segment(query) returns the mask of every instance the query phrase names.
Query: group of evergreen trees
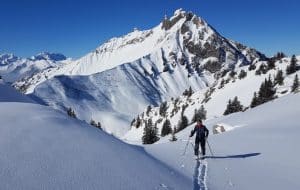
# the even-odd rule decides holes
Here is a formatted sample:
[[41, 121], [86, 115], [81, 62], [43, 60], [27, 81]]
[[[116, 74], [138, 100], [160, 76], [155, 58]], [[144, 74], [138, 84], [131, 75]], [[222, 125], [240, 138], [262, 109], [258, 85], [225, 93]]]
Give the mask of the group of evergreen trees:
[[206, 118], [207, 111], [205, 109], [203, 105], [201, 105], [200, 109], [195, 109], [194, 115], [192, 121], [195, 122], [199, 120], [205, 120]]
[[270, 75], [269, 78], [264, 81], [261, 85], [258, 93], [255, 92], [250, 106], [252, 108], [267, 102], [274, 99], [275, 97], [276, 90], [274, 89], [274, 85], [272, 81]]
[[164, 102], [160, 104], [159, 110], [159, 114], [163, 117], [167, 116], [166, 115], [167, 109], [168, 109], [167, 102]]
[[242, 79], [246, 77], [247, 76], [247, 72], [246, 71], [242, 69], [239, 74], [238, 77], [240, 79]]
[[188, 90], [187, 88], [183, 93], [184, 96], [186, 96], [190, 97], [194, 92], [190, 86]]
[[158, 130], [155, 124], [154, 126], [151, 118], [146, 122], [145, 121], [145, 125], [143, 134], [142, 138], [143, 144], [152, 144], [159, 140], [158, 134]]
[[286, 73], [287, 75], [295, 73], [298, 69], [299, 71], [299, 67], [297, 65], [297, 59], [295, 55], [293, 55], [291, 59], [291, 61], [289, 65], [288, 65], [286, 69]]
[[184, 115], [183, 115], [180, 120], [179, 120], [177, 125], [176, 132], [178, 132], [184, 129], [188, 126], [189, 122], [187, 117]]
[[278, 71], [274, 79], [275, 86], [277, 83], [279, 85], [283, 85], [284, 83], [283, 71], [282, 70], [278, 70]]
[[77, 118], [77, 117], [74, 110], [70, 107], [69, 109], [68, 107], [67, 113], [70, 117]]
[[295, 92], [299, 90], [299, 81], [298, 76], [296, 73], [292, 87], [292, 92]]
[[166, 119], [163, 124], [161, 132], [161, 136], [163, 137], [171, 133], [172, 133], [171, 123], [169, 119]]
[[237, 95], [233, 100], [232, 102], [230, 98], [229, 100], [226, 108], [226, 110], [225, 110], [223, 115], [227, 115], [233, 113], [241, 111], [243, 111], [243, 107], [238, 99]]
[[95, 127], [101, 129], [102, 129], [101, 123], [99, 122], [96, 123], [93, 119], [91, 119], [90, 124]]
[[[170, 141], [176, 141], [177, 139], [175, 135], [175, 133], [176, 133], [184, 129], [189, 125], [189, 121], [187, 117], [183, 114], [182, 113], [181, 118], [178, 122], [177, 127], [172, 128], [170, 120], [166, 118], [162, 126], [161, 132], [160, 136], [163, 137], [168, 136], [166, 135], [172, 134]], [[142, 138], [143, 144], [150, 144], [154, 143], [159, 140], [158, 130], [157, 125], [157, 121], [153, 126], [153, 122], [151, 118], [145, 122], [145, 125]], [[195, 113], [192, 121], [194, 122], [200, 119], [202, 120], [206, 119], [206, 115], [207, 111], [205, 109], [203, 105], [200, 108], [195, 110]], [[138, 120], [140, 120], [138, 116], [138, 119], [133, 121], [137, 127], [137, 125]]]

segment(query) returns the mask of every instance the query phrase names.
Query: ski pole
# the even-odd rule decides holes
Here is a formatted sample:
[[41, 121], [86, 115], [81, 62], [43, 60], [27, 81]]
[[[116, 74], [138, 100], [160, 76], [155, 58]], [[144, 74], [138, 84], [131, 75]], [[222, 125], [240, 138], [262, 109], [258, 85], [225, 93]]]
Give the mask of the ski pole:
[[190, 138], [189, 136], [187, 143], [186, 143], [184, 151], [182, 155], [185, 155], [187, 147], [190, 141], [191, 136]]
[[211, 155], [214, 156], [213, 152], [212, 151], [211, 147], [208, 141], [208, 140], [205, 141], [207, 142]]

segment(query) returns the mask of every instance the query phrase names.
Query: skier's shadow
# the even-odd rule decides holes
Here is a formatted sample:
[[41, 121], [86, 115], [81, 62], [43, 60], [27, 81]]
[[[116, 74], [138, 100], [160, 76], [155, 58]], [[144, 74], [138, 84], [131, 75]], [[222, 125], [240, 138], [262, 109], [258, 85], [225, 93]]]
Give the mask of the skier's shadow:
[[219, 156], [205, 156], [205, 158], [214, 159], [225, 159], [240, 158], [245, 158], [257, 156], [261, 154], [262, 153], [250, 153], [246, 154], [233, 155]]
[[205, 179], [206, 165], [204, 164], [200, 164], [202, 163], [198, 160], [197, 159], [196, 165], [194, 170], [193, 181], [193, 190], [203, 190], [207, 189], [205, 187]]

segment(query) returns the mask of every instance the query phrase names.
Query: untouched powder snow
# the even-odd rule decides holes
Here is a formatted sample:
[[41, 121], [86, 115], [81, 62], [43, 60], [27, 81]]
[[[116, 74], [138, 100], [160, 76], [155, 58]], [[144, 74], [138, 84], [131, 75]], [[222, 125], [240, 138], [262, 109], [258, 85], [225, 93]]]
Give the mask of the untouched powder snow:
[[[7, 99], [11, 102], [0, 102], [0, 163], [1, 167], [0, 174], [0, 189], [5, 190], [32, 189], [118, 189], [130, 190], [137, 189], [191, 189], [192, 184], [191, 180], [173, 171], [157, 160], [146, 154], [143, 148], [128, 145], [113, 137], [97, 129], [69, 117], [63, 113], [41, 105], [29, 103], [19, 102], [19, 99], [15, 99], [17, 93], [12, 91], [9, 93], [0, 93], [1, 100]], [[0, 84], [1, 91], [3, 88], [4, 84]]]
[[[195, 161], [193, 158], [193, 145], [189, 144], [184, 155], [183, 154], [190, 132], [194, 125], [177, 134], [178, 141], [174, 142], [169, 142], [167, 137], [153, 145], [145, 146], [147, 151], [155, 157], [189, 178], [193, 179], [193, 189], [225, 189], [250, 190], [255, 189], [259, 190], [268, 189], [276, 190], [285, 189], [298, 189], [300, 186], [299, 178], [300, 162], [299, 160], [300, 152], [297, 146], [300, 142], [299, 137], [300, 131], [299, 124], [300, 102], [300, 93], [288, 95], [244, 112], [234, 114], [224, 117], [209, 120], [204, 122], [210, 131], [209, 142], [213, 152], [213, 157], [207, 146], [207, 153], [208, 157], [203, 161]], [[212, 126], [221, 123], [232, 129], [223, 133], [215, 135], [212, 134]], [[194, 144], [194, 138], [190, 141]]]

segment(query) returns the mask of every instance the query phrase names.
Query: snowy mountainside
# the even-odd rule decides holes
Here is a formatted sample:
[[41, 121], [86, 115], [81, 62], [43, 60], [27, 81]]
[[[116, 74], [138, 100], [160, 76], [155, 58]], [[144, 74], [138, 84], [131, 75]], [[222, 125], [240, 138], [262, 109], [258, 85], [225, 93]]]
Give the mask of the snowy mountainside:
[[[185, 149], [190, 132], [194, 128], [195, 122], [180, 132], [176, 134], [178, 140], [174, 142], [170, 142], [168, 137], [155, 144], [145, 146], [146, 150], [155, 157], [176, 170], [186, 176], [193, 176], [193, 189], [202, 189], [241, 189], [245, 190], [258, 189], [271, 189], [275, 190], [286, 189], [296, 189], [300, 186], [299, 179], [299, 170], [300, 163], [298, 159], [300, 152], [296, 145], [299, 144], [299, 133], [300, 93], [292, 93], [252, 109], [230, 115], [208, 120], [204, 122], [210, 131], [208, 139], [213, 155], [211, 154], [207, 144], [207, 158], [203, 161], [195, 161], [193, 158], [193, 149], [194, 139], [190, 139], [185, 155], [183, 154]], [[219, 124], [230, 126], [232, 130], [216, 135], [212, 134], [212, 127]]]
[[59, 69], [52, 69], [39, 73], [25, 81], [19, 81], [14, 85], [18, 88], [25, 87], [22, 91], [26, 93], [32, 93], [35, 87], [39, 84], [48, 79], [58, 75], [89, 75], [105, 71], [126, 63], [131, 63], [138, 60], [142, 61], [144, 57], [151, 55], [159, 55], [164, 62], [164, 67], [172, 67], [178, 63], [186, 65], [190, 73], [200, 73], [203, 68], [207, 69], [213, 72], [220, 69], [221, 66], [230, 67], [237, 65], [249, 64], [256, 59], [263, 60], [267, 57], [255, 50], [226, 39], [218, 33], [208, 24], [204, 20], [193, 13], [184, 11], [180, 9], [175, 11], [174, 15], [170, 18], [164, 18], [162, 22], [154, 28], [144, 31], [140, 31], [136, 29], [132, 32], [126, 35], [117, 38], [113, 38], [96, 49], [92, 52]]
[[[185, 72], [185, 66], [179, 65], [173, 70], [171, 75], [169, 72], [163, 72], [155, 73], [160, 70], [157, 66], [158, 61], [154, 62], [150, 60], [146, 63], [146, 59], [155, 59], [150, 57], [130, 64], [122, 65], [108, 71], [87, 76], [57, 76], [39, 85], [35, 88], [34, 93], [30, 95], [36, 99], [40, 99], [45, 103], [57, 109], [65, 111], [70, 107], [77, 113], [79, 119], [86, 120], [88, 123], [92, 119], [100, 122], [105, 130], [118, 136], [122, 136], [128, 131], [132, 118], [140, 111], [149, 104], [156, 105], [165, 100], [177, 95], [184, 90], [187, 86], [191, 86], [195, 89], [199, 90], [211, 84], [214, 79], [210, 73], [205, 72], [201, 78], [194, 76], [188, 77]], [[148, 69], [148, 74], [144, 74], [146, 69]]]
[[[145, 107], [143, 112], [133, 118], [131, 129], [123, 138], [127, 142], [140, 144], [143, 134], [145, 125], [150, 118], [158, 130], [158, 134], [160, 135], [162, 130], [163, 125], [167, 118], [170, 122], [172, 128], [178, 128], [181, 120], [182, 116], [186, 116], [189, 123], [191, 123], [195, 114], [195, 109], [199, 110], [203, 106], [206, 112], [206, 117], [208, 120], [222, 116], [228, 103], [229, 99], [233, 100], [235, 96], [237, 96], [242, 105], [244, 110], [249, 109], [253, 96], [254, 92], [258, 92], [261, 84], [270, 76], [273, 81], [279, 70], [283, 71], [284, 80], [282, 85], [276, 84], [274, 87], [276, 91], [275, 97], [280, 97], [291, 93], [291, 87], [296, 74], [300, 75], [300, 70], [290, 75], [286, 74], [286, 69], [291, 62], [291, 58], [282, 58], [274, 63], [275, 67], [267, 71], [266, 73], [256, 74], [261, 65], [267, 65], [267, 61], [261, 61], [254, 64], [257, 69], [249, 70], [250, 66], [237, 67], [234, 71], [236, 73], [234, 77], [230, 77], [230, 72], [228, 72], [217, 80], [211, 86], [199, 91], [197, 89], [191, 96], [183, 95], [170, 101], [166, 102], [166, 110], [165, 116], [160, 114], [160, 108], [162, 104], [157, 107], [153, 107], [149, 110]], [[238, 77], [242, 70], [246, 71], [246, 75], [243, 79]], [[300, 56], [297, 56], [298, 60], [300, 60]], [[138, 119], [140, 124], [137, 124]]]
[[30, 58], [21, 58], [16, 56], [12, 54], [0, 54], [0, 75], [7, 81], [5, 82], [10, 82], [12, 83], [19, 80], [24, 80], [24, 78], [28, 78], [35, 74], [40, 72], [46, 69], [53, 68], [55, 68], [64, 64], [65, 63], [69, 62], [65, 56], [61, 54], [44, 52]]
[[0, 171], [0, 189], [5, 190], [16, 189], [92, 189], [122, 189], [126, 190], [143, 189], [192, 189], [192, 180], [179, 174], [147, 154], [143, 148], [129, 145], [100, 130], [90, 126], [85, 123], [67, 116], [67, 114], [53, 109], [49, 107], [26, 101], [26, 98], [12, 89], [6, 91], [6, 84], [0, 82], [0, 92], [0, 153], [1, 151], [0, 163], [2, 168]]
[[177, 10], [171, 18], [166, 18], [157, 26], [152, 29], [144, 31], [135, 31], [119, 38], [113, 38], [86, 56], [61, 67], [45, 70], [25, 80], [14, 83], [16, 88], [55, 108], [65, 111], [70, 106], [76, 111], [79, 118], [88, 122], [93, 119], [104, 123], [104, 129], [121, 137], [128, 129], [130, 122], [134, 116], [142, 111], [144, 106], [151, 104], [156, 105], [172, 97], [176, 97], [190, 86], [195, 90], [199, 90], [209, 86], [214, 82], [217, 73], [222, 70], [251, 64], [253, 60], [265, 60], [265, 56], [254, 50], [238, 44], [223, 37], [218, 33], [201, 18], [192, 13], [181, 10]]

